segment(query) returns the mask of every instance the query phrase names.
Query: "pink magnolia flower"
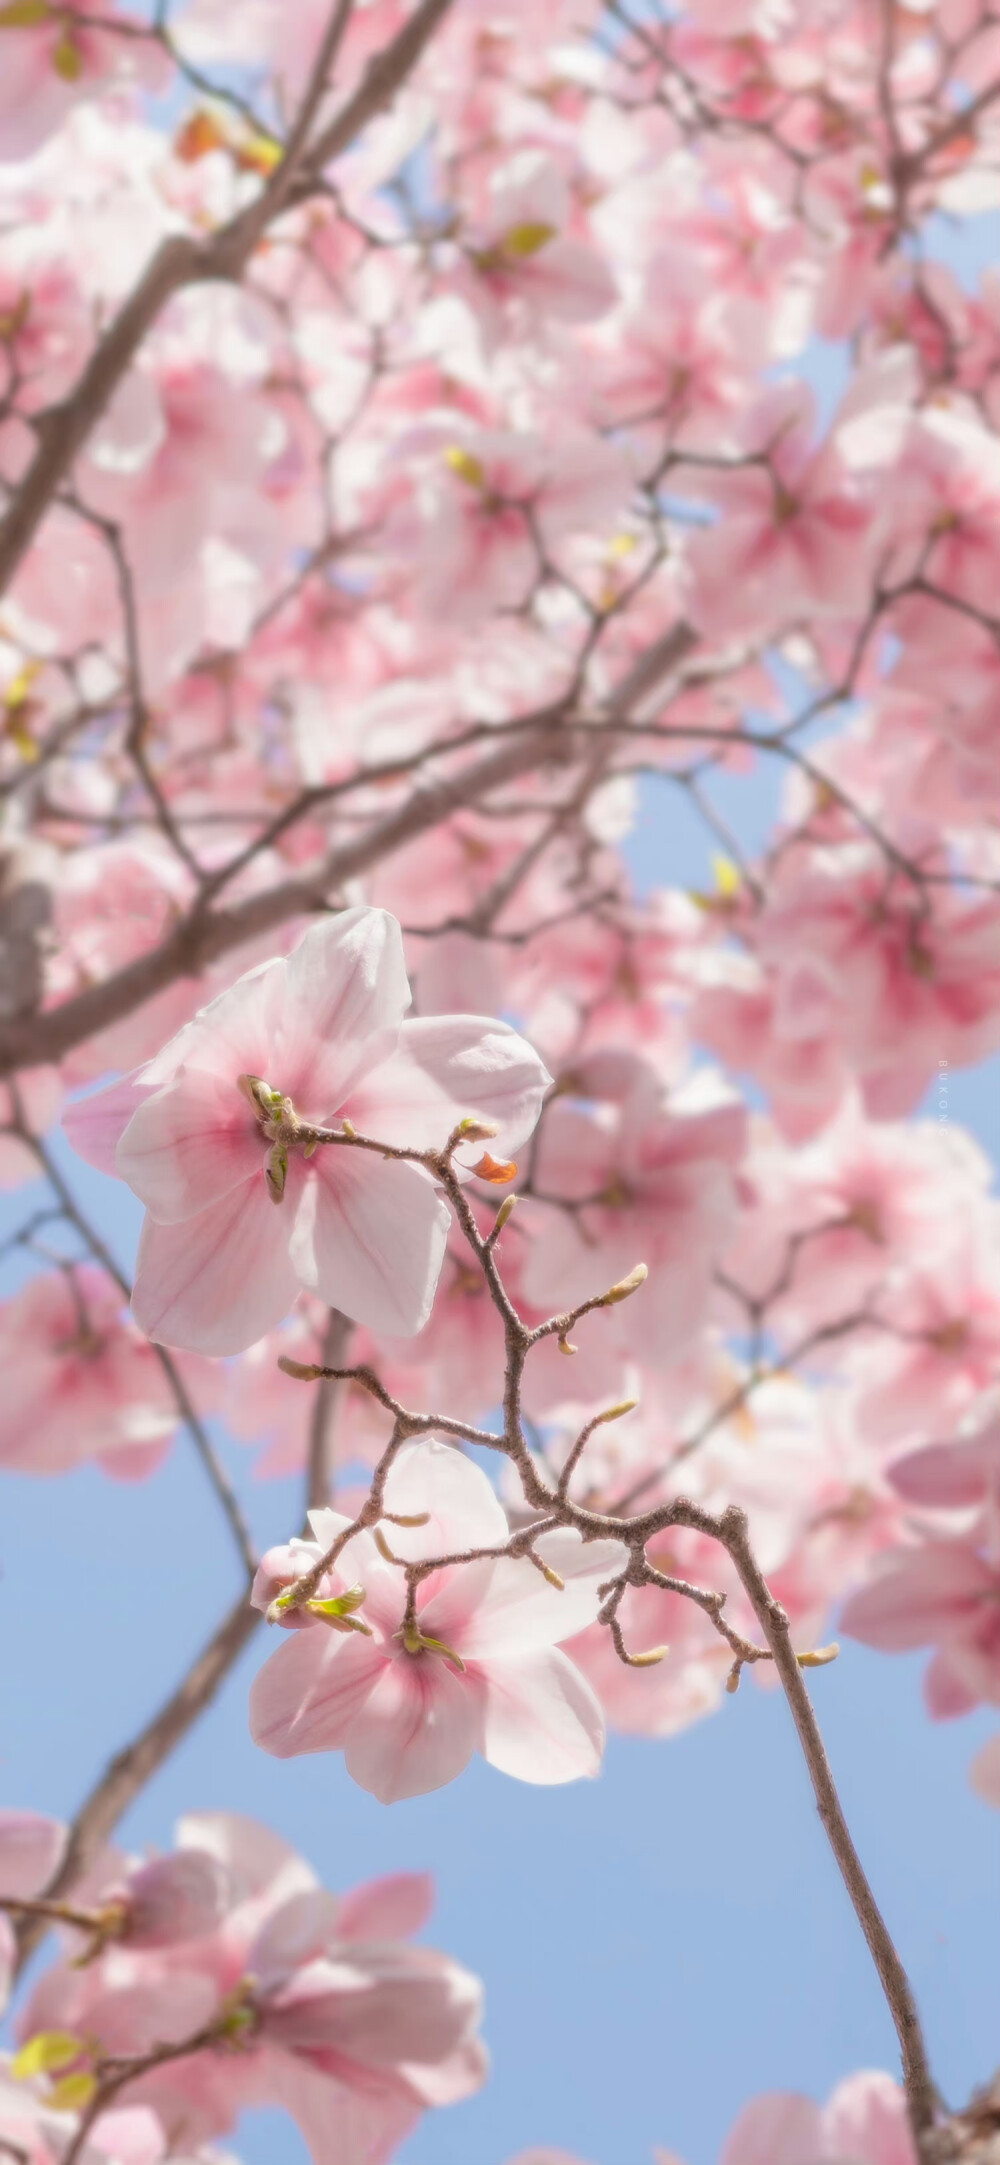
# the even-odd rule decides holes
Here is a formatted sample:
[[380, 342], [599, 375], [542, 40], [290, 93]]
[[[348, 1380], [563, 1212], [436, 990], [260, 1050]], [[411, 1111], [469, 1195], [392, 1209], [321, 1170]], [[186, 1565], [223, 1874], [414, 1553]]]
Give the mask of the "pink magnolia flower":
[[[0, 1466], [34, 1476], [61, 1473], [93, 1458], [114, 1479], [144, 1479], [162, 1462], [181, 1416], [156, 1355], [128, 1315], [122, 1291], [98, 1264], [84, 1263], [38, 1276], [0, 1307], [0, 1357], [5, 1384], [0, 1405]], [[200, 1404], [215, 1396], [214, 1377], [200, 1362], [187, 1361], [183, 1368], [189, 1383], [197, 1381]]]
[[658, 1366], [688, 1340], [704, 1316], [714, 1255], [735, 1210], [734, 1174], [743, 1148], [746, 1115], [734, 1094], [707, 1072], [698, 1073], [669, 1098], [652, 1063], [636, 1054], [607, 1051], [577, 1064], [572, 1077], [580, 1098], [595, 1101], [589, 1111], [561, 1096], [548, 1109], [535, 1158], [533, 1184], [538, 1200], [534, 1242], [522, 1277], [527, 1296], [539, 1306], [569, 1306], [611, 1284], [642, 1259], [649, 1267], [649, 1280], [622, 1318], [629, 1348]]
[[696, 624], [711, 637], [732, 637], [789, 622], [803, 613], [848, 616], [863, 606], [869, 579], [867, 540], [871, 522], [863, 488], [842, 463], [833, 442], [817, 448], [812, 437], [811, 400], [801, 385], [777, 388], [764, 397], [749, 441], [755, 453], [767, 448], [767, 464], [748, 463], [708, 478], [698, 475], [698, 493], [707, 496], [720, 515], [718, 524], [695, 535], [688, 549], [693, 581], [691, 606]]
[[573, 206], [566, 180], [554, 162], [539, 151], [526, 150], [493, 173], [480, 218], [460, 235], [465, 261], [454, 282], [480, 319], [489, 348], [503, 335], [507, 316], [514, 335], [542, 334], [548, 319], [569, 324], [588, 323], [614, 306], [617, 290], [610, 267], [595, 247], [573, 230]]
[[181, 1821], [176, 1858], [213, 1863], [231, 1888], [226, 1913], [209, 1934], [152, 1948], [113, 1945], [84, 1968], [65, 1960], [41, 1979], [24, 2010], [22, 2035], [53, 2027], [96, 2042], [106, 2053], [137, 2054], [165, 2041], [180, 2041], [229, 2015], [233, 2041], [176, 2059], [129, 2087], [132, 2100], [154, 2108], [166, 2130], [184, 2134], [183, 2148], [225, 2131], [248, 2105], [280, 2104], [293, 2113], [319, 2165], [382, 2165], [425, 2107], [465, 2096], [483, 2080], [484, 2055], [475, 2035], [482, 2001], [478, 1981], [444, 1955], [399, 1943], [425, 1923], [433, 1892], [427, 1876], [402, 1874], [370, 1883], [339, 1899], [321, 1887], [312, 1871], [279, 1836], [240, 1815], [208, 1812]]
[[980, 1702], [1000, 1705], [1000, 1564], [986, 1556], [972, 1538], [948, 1541], [929, 1541], [882, 1557], [877, 1575], [849, 1598], [841, 1616], [842, 1629], [863, 1643], [890, 1652], [908, 1651], [930, 1644], [937, 1648], [924, 1679], [925, 1696], [932, 1718], [945, 1719], [964, 1713]]
[[73, 1109], [68, 1125], [72, 1138], [91, 1162], [114, 1166], [147, 1206], [133, 1298], [134, 1315], [152, 1338], [214, 1354], [240, 1352], [280, 1321], [303, 1285], [346, 1314], [390, 1334], [411, 1335], [430, 1311], [451, 1219], [426, 1170], [348, 1145], [315, 1148], [298, 1134], [301, 1123], [344, 1122], [388, 1145], [441, 1146], [460, 1117], [476, 1114], [499, 1124], [494, 1149], [506, 1155], [528, 1137], [550, 1078], [537, 1056], [511, 1027], [474, 1017], [403, 1020], [409, 998], [399, 925], [383, 911], [356, 908], [311, 927], [292, 955], [252, 970], [207, 1007], [140, 1074]]
[[[257, 1674], [251, 1693], [251, 1730], [256, 1742], [279, 1757], [343, 1748], [351, 1776], [385, 1803], [434, 1790], [459, 1775], [477, 1748], [490, 1763], [516, 1778], [545, 1785], [597, 1774], [605, 1730], [598, 1700], [559, 1644], [595, 1619], [600, 1603], [597, 1586], [621, 1565], [624, 1553], [616, 1542], [582, 1543], [576, 1534], [560, 1528], [539, 1538], [538, 1552], [565, 1583], [561, 1591], [547, 1582], [527, 1558], [490, 1558], [445, 1566], [419, 1583], [414, 1620], [406, 1621], [406, 1583], [399, 1567], [385, 1560], [369, 1532], [354, 1535], [320, 1586], [319, 1600], [351, 1600], [351, 1613], [332, 1620], [293, 1611], [294, 1633]], [[394, 1553], [411, 1560], [504, 1546], [510, 1536], [506, 1516], [484, 1473], [449, 1445], [420, 1442], [404, 1447], [392, 1465], [386, 1488], [386, 1509], [399, 1515], [429, 1513], [429, 1523], [417, 1529], [390, 1528]], [[263, 1608], [315, 1562], [349, 1521], [328, 1510], [309, 1515], [315, 1541], [270, 1552], [261, 1566], [253, 1599]]]

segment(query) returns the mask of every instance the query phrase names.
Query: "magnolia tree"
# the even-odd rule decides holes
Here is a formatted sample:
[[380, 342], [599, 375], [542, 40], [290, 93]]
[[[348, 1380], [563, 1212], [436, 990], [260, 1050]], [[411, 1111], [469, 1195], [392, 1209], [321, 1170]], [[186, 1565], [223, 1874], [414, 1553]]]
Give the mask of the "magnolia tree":
[[[0, 1465], [41, 1478], [95, 1459], [112, 1480], [149, 1479], [183, 1431], [238, 1551], [245, 1587], [171, 1698], [121, 1750], [67, 1828], [24, 1804], [0, 1818], [0, 1957], [10, 1985], [50, 1929], [62, 1945], [21, 1996], [0, 2086], [0, 2150], [21, 2165], [208, 2165], [245, 2106], [285, 2107], [321, 2165], [383, 2165], [419, 2118], [483, 2081], [479, 1983], [450, 1957], [410, 1943], [432, 1903], [427, 1878], [400, 1874], [334, 1896], [276, 1832], [236, 1814], [192, 1812], [170, 1853], [142, 1861], [108, 1845], [119, 1818], [209, 1705], [250, 1636], [271, 1640], [246, 1713], [264, 1753], [332, 1753], [383, 1804], [458, 1780], [475, 1751], [516, 1782], [557, 1784], [598, 1773], [606, 1725], [661, 1739], [707, 1714], [764, 1664], [784, 1689], [826, 1833], [899, 2035], [899, 2066], [849, 2076], [825, 2105], [776, 2094], [749, 2103], [724, 2148], [725, 2165], [944, 2165], [998, 2157], [997, 2093], [943, 2104], [909, 1985], [841, 1808], [803, 1673], [834, 1658], [833, 1627], [887, 1653], [926, 1646], [930, 1717], [1000, 1702], [1000, 1262], [988, 1166], [969, 1135], [915, 1115], [932, 1081], [1000, 1046], [1000, 456], [1000, 282], [967, 292], [927, 247], [928, 220], [989, 209], [1000, 194], [1000, 18], [978, 0], [417, 0], [4, 1], [0, 8], [0, 1051], [3, 1183], [32, 1187], [10, 1243], [29, 1265], [1, 1310]], [[635, 891], [626, 840], [650, 775], [711, 834], [715, 888]], [[304, 1517], [259, 1559], [205, 1421], [262, 1444], [264, 1473], [301, 1471]], [[133, 1288], [50, 1136], [60, 1119], [77, 1154], [129, 1186], [146, 1210]], [[720, 820], [715, 777], [778, 773], [776, 824], [759, 855]], [[808, 384], [820, 340], [850, 360], [845, 396], [822, 414]], [[1000, 1801], [997, 1742], [972, 1763], [979, 1793]]]

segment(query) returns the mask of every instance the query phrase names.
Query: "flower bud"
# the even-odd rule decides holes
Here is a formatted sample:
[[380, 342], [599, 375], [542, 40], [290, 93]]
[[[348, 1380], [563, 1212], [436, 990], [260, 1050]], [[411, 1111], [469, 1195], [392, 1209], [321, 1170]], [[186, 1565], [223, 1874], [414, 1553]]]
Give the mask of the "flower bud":
[[840, 1651], [839, 1642], [832, 1642], [826, 1646], [817, 1649], [797, 1653], [795, 1658], [800, 1668], [814, 1668], [827, 1665], [838, 1657]]
[[279, 1356], [277, 1363], [279, 1370], [296, 1380], [310, 1381], [320, 1379], [324, 1372], [320, 1365], [313, 1363], [302, 1363], [288, 1356]]
[[628, 1399], [614, 1405], [606, 1410], [601, 1412], [594, 1417], [594, 1425], [601, 1425], [612, 1422], [624, 1416], [636, 1407], [639, 1402], [637, 1399]]
[[511, 1194], [504, 1198], [497, 1212], [492, 1231], [494, 1237], [500, 1233], [508, 1222], [516, 1206], [518, 1199], [516, 1195]]
[[599, 1305], [604, 1306], [616, 1304], [630, 1297], [645, 1281], [648, 1275], [648, 1266], [643, 1262], [639, 1262], [627, 1276], [612, 1286], [601, 1299]]

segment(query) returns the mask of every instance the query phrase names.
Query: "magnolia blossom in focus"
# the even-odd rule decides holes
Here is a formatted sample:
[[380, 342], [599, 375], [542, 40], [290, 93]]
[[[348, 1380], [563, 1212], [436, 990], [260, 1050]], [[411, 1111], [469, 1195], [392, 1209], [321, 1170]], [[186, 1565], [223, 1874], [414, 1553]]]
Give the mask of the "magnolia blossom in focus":
[[[342, 1748], [351, 1776], [385, 1803], [434, 1790], [459, 1775], [476, 1749], [498, 1769], [524, 1781], [548, 1785], [597, 1773], [604, 1744], [604, 1718], [592, 1689], [558, 1645], [596, 1619], [600, 1584], [625, 1562], [616, 1542], [582, 1543], [576, 1533], [560, 1529], [540, 1537], [536, 1551], [564, 1583], [559, 1590], [525, 1557], [488, 1559], [446, 1566], [419, 1582], [414, 1621], [406, 1619], [406, 1582], [398, 1565], [387, 1561], [369, 1532], [355, 1534], [320, 1584], [313, 1608], [285, 1611], [295, 1634], [267, 1662], [252, 1686], [250, 1713], [254, 1740], [279, 1758]], [[449, 1445], [418, 1442], [401, 1450], [386, 1483], [386, 1510], [404, 1516], [429, 1513], [426, 1526], [389, 1529], [394, 1553], [409, 1561], [505, 1545], [510, 1535], [505, 1513], [484, 1474]], [[316, 1562], [350, 1521], [331, 1511], [310, 1513], [314, 1539], [268, 1552], [258, 1574], [253, 1599], [265, 1610]]]
[[538, 1057], [511, 1027], [477, 1018], [444, 1016], [404, 1022], [409, 995], [399, 927], [384, 911], [355, 908], [311, 927], [292, 954], [251, 971], [206, 1008], [137, 1075], [74, 1108], [66, 1125], [81, 1154], [124, 1177], [147, 1207], [133, 1298], [134, 1315], [152, 1338], [218, 1355], [243, 1350], [280, 1321], [303, 1285], [352, 1318], [397, 1335], [416, 1333], [429, 1313], [451, 1220], [425, 1169], [348, 1144], [315, 1147], [299, 1128], [336, 1121], [392, 1146], [441, 1148], [459, 1119], [475, 1114], [496, 1125], [498, 1153], [519, 1147], [535, 1124], [549, 1078]]

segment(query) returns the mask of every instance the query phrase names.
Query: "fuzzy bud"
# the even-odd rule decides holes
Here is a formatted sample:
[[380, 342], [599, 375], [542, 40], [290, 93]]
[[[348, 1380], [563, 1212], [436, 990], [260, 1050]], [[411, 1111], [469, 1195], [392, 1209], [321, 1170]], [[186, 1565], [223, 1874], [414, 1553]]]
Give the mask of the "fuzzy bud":
[[838, 1657], [840, 1651], [839, 1642], [832, 1642], [826, 1646], [813, 1650], [797, 1653], [795, 1658], [800, 1668], [815, 1668], [827, 1665]]
[[595, 1416], [594, 1421], [595, 1426], [610, 1423], [624, 1416], [634, 1409], [640, 1401], [636, 1399], [629, 1399], [618, 1403]]
[[639, 1262], [629, 1274], [611, 1287], [601, 1299], [599, 1306], [615, 1305], [630, 1297], [645, 1281], [648, 1275], [648, 1266], [643, 1262]]

